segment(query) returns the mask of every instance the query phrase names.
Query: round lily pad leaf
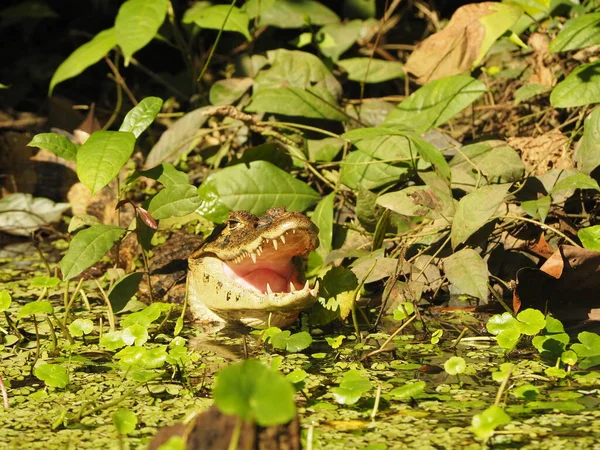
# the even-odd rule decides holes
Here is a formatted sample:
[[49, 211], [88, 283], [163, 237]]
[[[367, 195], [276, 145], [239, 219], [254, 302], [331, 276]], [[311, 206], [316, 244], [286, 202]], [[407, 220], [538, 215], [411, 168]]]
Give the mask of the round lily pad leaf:
[[466, 362], [463, 357], [453, 356], [447, 360], [444, 364], [444, 368], [447, 373], [451, 375], [456, 375], [464, 372], [466, 368]]
[[69, 381], [69, 377], [67, 369], [61, 365], [55, 364], [44, 364], [37, 367], [34, 371], [34, 375], [39, 379], [45, 382], [47, 386], [58, 388], [64, 388], [68, 385]]
[[115, 427], [120, 434], [126, 435], [134, 431], [137, 425], [137, 416], [130, 410], [126, 408], [119, 408], [112, 416], [113, 424], [114, 422]]

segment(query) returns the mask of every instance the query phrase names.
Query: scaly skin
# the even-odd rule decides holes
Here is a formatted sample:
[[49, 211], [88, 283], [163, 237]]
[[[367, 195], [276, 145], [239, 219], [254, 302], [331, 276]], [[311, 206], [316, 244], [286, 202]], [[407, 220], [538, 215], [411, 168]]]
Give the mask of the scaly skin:
[[284, 207], [269, 209], [261, 218], [245, 211], [232, 211], [224, 225], [216, 229], [199, 250], [190, 256], [188, 278], [188, 303], [191, 311], [197, 320], [223, 323], [237, 321], [254, 328], [264, 328], [269, 326], [286, 327], [296, 320], [301, 310], [313, 304], [317, 298], [318, 284], [311, 289], [304, 275], [307, 254], [318, 246], [318, 228], [303, 214], [296, 212], [287, 212]]

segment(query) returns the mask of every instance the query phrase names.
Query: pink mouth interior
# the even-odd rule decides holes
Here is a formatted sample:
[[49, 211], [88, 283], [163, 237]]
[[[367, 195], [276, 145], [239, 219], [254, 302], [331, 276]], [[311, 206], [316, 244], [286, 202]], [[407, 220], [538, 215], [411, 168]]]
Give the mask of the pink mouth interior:
[[300, 254], [298, 243], [291, 237], [286, 244], [279, 244], [277, 252], [271, 243], [263, 244], [263, 251], [259, 257], [258, 253], [256, 263], [248, 256], [238, 263], [230, 261], [223, 263], [223, 272], [241, 286], [262, 293], [267, 293], [267, 282], [273, 293], [290, 293], [290, 282], [292, 282], [296, 290], [302, 289], [304, 283], [301, 282], [296, 268], [292, 262], [292, 257]]

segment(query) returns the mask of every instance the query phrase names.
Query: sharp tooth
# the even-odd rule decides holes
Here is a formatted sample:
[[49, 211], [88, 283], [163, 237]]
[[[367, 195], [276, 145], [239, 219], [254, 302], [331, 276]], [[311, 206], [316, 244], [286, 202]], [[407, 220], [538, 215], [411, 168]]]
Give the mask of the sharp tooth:
[[257, 257], [255, 253], [250, 253], [250, 256], [253, 262], [256, 263], [257, 259]]
[[281, 236], [280, 237], [280, 238], [283, 244], [287, 243], [286, 242], [284, 235], [283, 235]]
[[301, 289], [303, 290], [305, 290], [309, 289], [309, 281], [307, 280], [303, 288]]
[[275, 240], [272, 240], [272, 243], [276, 251], [278, 249], [278, 245], [277, 240], [273, 239]]
[[318, 279], [315, 283], [315, 284], [312, 290], [314, 293], [314, 295], [317, 295], [319, 291], [319, 282]]
[[266, 291], [268, 295], [274, 295], [274, 294], [271, 288], [269, 283], [267, 283], [266, 286]]
[[290, 281], [289, 283], [290, 287], [290, 293], [294, 292], [296, 289], [294, 284]]
[[262, 251], [261, 247], [259, 247], [256, 249], [256, 253], [259, 257], [261, 255]]
[[296, 229], [292, 229], [292, 233], [295, 234], [296, 233]]

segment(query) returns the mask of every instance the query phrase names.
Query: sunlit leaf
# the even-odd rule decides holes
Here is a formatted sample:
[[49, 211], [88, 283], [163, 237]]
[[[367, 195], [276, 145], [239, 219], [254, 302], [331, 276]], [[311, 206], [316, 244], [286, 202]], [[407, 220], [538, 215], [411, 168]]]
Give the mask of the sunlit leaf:
[[575, 155], [575, 159], [577, 164], [577, 168], [584, 174], [590, 174], [594, 169], [600, 165], [600, 108], [596, 108], [586, 118], [584, 122], [584, 133], [577, 151]]
[[475, 250], [469, 248], [465, 248], [451, 255], [444, 260], [444, 271], [449, 281], [461, 291], [467, 294], [478, 298], [483, 301], [487, 299], [488, 295], [488, 271], [487, 264]]
[[421, 133], [442, 125], [479, 98], [487, 89], [484, 84], [480, 81], [465, 75], [456, 75], [434, 81], [420, 88], [399, 104], [387, 117], [385, 121], [386, 124], [402, 124], [410, 126], [416, 131]]
[[167, 186], [151, 199], [148, 206], [148, 211], [154, 218], [158, 220], [170, 217], [180, 217], [192, 213], [200, 206], [202, 199], [198, 194], [198, 190], [195, 186], [188, 184], [177, 184]]
[[466, 362], [463, 357], [453, 356], [448, 359], [444, 364], [444, 369], [448, 374], [452, 375], [456, 375], [462, 373], [466, 370]]
[[494, 185], [483, 186], [462, 198], [459, 202], [452, 225], [451, 234], [451, 243], [453, 248], [467, 240], [470, 236], [482, 227], [486, 222], [492, 218], [502, 203], [510, 185], [506, 184]]
[[55, 364], [42, 364], [34, 369], [34, 375], [39, 379], [45, 382], [48, 386], [62, 389], [66, 387], [69, 383], [69, 375], [67, 369], [61, 365]]
[[126, 435], [134, 431], [137, 425], [138, 420], [136, 415], [130, 410], [126, 408], [120, 408], [111, 415], [113, 423], [119, 434]]
[[247, 13], [239, 8], [228, 5], [215, 5], [203, 8], [189, 9], [184, 16], [182, 22], [185, 23], [195, 23], [198, 27], [202, 28], [237, 32], [242, 34], [249, 41], [252, 39], [248, 29], [249, 25], [249, 18]]
[[590, 63], [581, 65], [577, 67], [562, 81], [555, 86], [550, 96], [551, 105], [557, 108], [563, 108], [581, 106], [600, 102], [600, 61], [595, 61]]
[[551, 52], [560, 52], [574, 50], [600, 44], [600, 12], [582, 14], [581, 16], [568, 20], [555, 38], [549, 43], [548, 50]]
[[99, 131], [92, 134], [88, 140], [82, 145], [77, 153], [77, 174], [81, 182], [88, 187], [93, 195], [115, 178], [128, 160], [133, 152], [135, 145], [135, 137], [132, 132], [110, 131]]
[[91, 40], [77, 49], [66, 59], [59, 66], [51, 79], [49, 87], [49, 95], [51, 95], [55, 86], [61, 82], [76, 76], [83, 72], [87, 68], [102, 59], [111, 49], [117, 45], [117, 41], [114, 28], [110, 28], [99, 33]]
[[120, 6], [115, 22], [115, 34], [118, 44], [122, 49], [127, 61], [136, 52], [147, 45], [154, 38], [165, 18], [169, 4], [168, 0], [128, 0]]
[[125, 229], [115, 226], [99, 224], [101, 225], [94, 225], [87, 229], [78, 232], [69, 245], [69, 249], [61, 261], [60, 266], [63, 275], [63, 279], [67, 280], [76, 276], [86, 269], [100, 260], [112, 247], [116, 240], [120, 238], [125, 232]]
[[33, 315], [40, 314], [51, 314], [54, 312], [54, 308], [50, 302], [43, 300], [39, 300], [28, 303], [20, 308], [17, 314], [17, 319], [19, 319]]
[[69, 140], [67, 136], [55, 133], [43, 133], [39, 134], [36, 134], [28, 145], [28, 146], [41, 148], [49, 150], [58, 156], [70, 161], [75, 161], [78, 148], [78, 146]]
[[4, 290], [0, 292], [0, 312], [2, 312], [7, 311], [10, 306], [12, 302], [12, 298], [9, 292], [8, 292]]
[[138, 138], [141, 134], [154, 120], [160, 111], [163, 103], [163, 100], [157, 97], [146, 97], [137, 105], [128, 112], [124, 119], [119, 131], [134, 133], [135, 138]]
[[495, 429], [503, 425], [511, 423], [511, 419], [500, 406], [491, 406], [481, 413], [473, 416], [472, 423], [472, 428], [475, 435], [481, 439], [487, 439], [492, 435]]
[[306, 25], [323, 25], [328, 23], [339, 22], [339, 17], [332, 11], [320, 2], [315, 0], [250, 0], [245, 2], [244, 7], [250, 18], [258, 17], [259, 21], [258, 26], [269, 25], [280, 28], [300, 28]]

